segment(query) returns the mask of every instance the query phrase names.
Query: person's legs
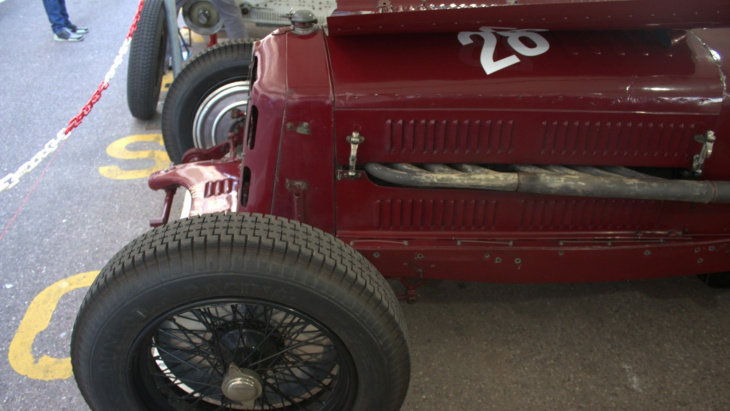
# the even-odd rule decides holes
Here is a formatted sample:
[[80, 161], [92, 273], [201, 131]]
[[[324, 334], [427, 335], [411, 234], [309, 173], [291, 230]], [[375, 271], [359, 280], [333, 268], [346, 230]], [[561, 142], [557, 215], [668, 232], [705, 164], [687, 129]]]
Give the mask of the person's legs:
[[63, 0], [43, 0], [43, 2], [50, 24], [51, 22], [52, 29], [54, 33], [58, 33], [62, 31], [66, 27], [66, 23], [68, 16], [65, 10], [65, 3], [63, 7], [63, 12], [61, 11], [62, 7], [61, 5]]
[[[64, 27], [70, 31], [75, 34], [85, 34], [90, 30], [86, 27], [79, 27], [71, 23], [65, 4], [65, 0], [58, 0], [60, 8], [60, 14], [63, 19], [64, 23]], [[46, 1], [48, 0], [43, 0]]]
[[65, 0], [58, 0], [58, 1], [60, 8], [60, 13], [64, 21], [64, 27], [68, 27], [72, 25], [69, 19], [69, 17], [65, 4]]
[[243, 38], [247, 38], [248, 36], [246, 31], [242, 14], [240, 8], [236, 3], [235, 0], [211, 0], [218, 11], [222, 20], [227, 34], [230, 39]]

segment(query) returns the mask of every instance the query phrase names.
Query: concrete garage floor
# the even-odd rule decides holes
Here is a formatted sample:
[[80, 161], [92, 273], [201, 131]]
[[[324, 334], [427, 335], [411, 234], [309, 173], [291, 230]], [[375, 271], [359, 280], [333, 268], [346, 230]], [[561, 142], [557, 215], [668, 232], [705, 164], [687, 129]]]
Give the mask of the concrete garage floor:
[[[622, 409], [729, 409], [730, 397], [730, 291], [708, 289], [694, 277], [614, 283], [551, 285], [499, 285], [432, 281], [422, 287], [419, 303], [403, 306], [411, 338], [412, 382], [403, 410]], [[156, 121], [142, 122], [132, 118], [126, 108], [126, 62], [94, 110], [53, 159], [48, 159], [10, 191], [0, 193], [0, 319], [5, 327], [0, 339], [0, 410], [87, 410], [68, 369], [68, 349], [72, 325], [87, 282], [120, 247], [148, 229], [147, 219], [158, 216], [163, 195], [148, 190], [145, 178], [115, 179], [107, 176], [130, 176], [124, 172], [152, 168], [163, 149], [152, 137], [160, 131]], [[0, 176], [11, 172], [42, 148], [81, 108], [104, 77], [127, 32], [137, 6], [137, 1], [66, 0], [73, 22], [92, 27], [84, 42], [77, 44], [54, 43], [40, 1], [0, 0], [0, 26], [5, 34], [0, 44], [0, 120], [4, 150], [0, 151]], [[108, 147], [121, 146], [138, 154], [125, 160]], [[47, 328], [42, 314], [49, 315]]]
[[728, 318], [730, 294], [708, 288], [692, 277], [615, 283], [546, 285], [498, 285], [444, 282], [429, 283], [423, 288], [421, 301], [404, 309], [411, 336], [413, 367], [411, 388], [404, 409], [416, 410], [611, 409], [657, 410], [690, 409], [721, 410], [730, 406], [730, 322]]

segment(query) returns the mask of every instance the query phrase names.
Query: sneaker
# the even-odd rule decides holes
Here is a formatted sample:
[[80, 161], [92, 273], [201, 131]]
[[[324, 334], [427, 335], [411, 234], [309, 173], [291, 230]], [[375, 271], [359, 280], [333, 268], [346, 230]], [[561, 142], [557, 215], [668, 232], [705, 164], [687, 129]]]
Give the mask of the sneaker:
[[68, 30], [71, 32], [75, 34], [84, 34], [88, 33], [89, 29], [86, 27], [79, 27], [73, 24], [69, 24], [71, 25], [67, 26]]
[[75, 34], [66, 29], [54, 34], [54, 40], [61, 42], [77, 42], [83, 40], [83, 36], [79, 34]]

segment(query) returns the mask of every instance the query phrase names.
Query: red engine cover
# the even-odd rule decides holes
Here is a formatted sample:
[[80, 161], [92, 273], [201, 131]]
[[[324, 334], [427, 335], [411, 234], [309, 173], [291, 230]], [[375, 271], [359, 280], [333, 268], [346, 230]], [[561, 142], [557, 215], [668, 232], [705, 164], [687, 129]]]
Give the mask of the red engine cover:
[[[493, 28], [467, 32], [327, 37], [335, 101], [334, 105], [336, 164], [346, 168], [351, 148], [344, 138], [357, 130], [365, 139], [357, 151], [358, 164], [372, 162], [437, 163], [606, 165], [691, 168], [692, 156], [702, 149], [693, 137], [713, 129], [718, 136], [730, 135], [725, 119], [728, 115], [723, 61], [729, 32], [723, 29], [693, 32], [508, 30]], [[337, 235], [367, 256], [385, 275], [487, 281], [591, 281], [711, 272], [730, 269], [726, 255], [730, 218], [727, 205], [701, 205], [656, 201], [578, 198], [444, 189], [429, 190], [388, 187], [365, 178], [337, 181]], [[730, 180], [730, 170], [722, 165], [730, 154], [724, 141], [706, 165], [706, 178]]]
[[[671, 40], [667, 32], [565, 32], [489, 29], [472, 32], [386, 36], [332, 37], [328, 39], [334, 81], [336, 134], [343, 137], [357, 129], [367, 140], [357, 152], [361, 162], [513, 163], [691, 167], [691, 156], [700, 150], [693, 137], [715, 128], [722, 108], [724, 85], [712, 53], [694, 33], [675, 33], [673, 47], [665, 45]], [[338, 143], [338, 164], [347, 164], [348, 146], [341, 137]], [[727, 171], [715, 177], [729, 178]]]
[[578, 32], [479, 28], [464, 32], [353, 36], [326, 36], [321, 30], [304, 36], [282, 29], [256, 46], [257, 74], [252, 86], [250, 107], [256, 111], [255, 140], [249, 128], [242, 186], [242, 211], [261, 212], [299, 220], [334, 234], [365, 255], [386, 276], [488, 281], [591, 281], [713, 272], [730, 269], [730, 214], [727, 206], [640, 200], [566, 197], [483, 191], [392, 187], [374, 181], [363, 173], [360, 178], [348, 179], [341, 170], [349, 165], [350, 146], [344, 138], [356, 131], [366, 138], [356, 153], [359, 166], [367, 162], [600, 165], [691, 168], [692, 156], [702, 149], [693, 136], [714, 130], [718, 139], [713, 156], [706, 162], [705, 177], [728, 181], [730, 173], [723, 165], [729, 154], [726, 142], [728, 109], [721, 56], [727, 47], [727, 31], [685, 32], [609, 31]]

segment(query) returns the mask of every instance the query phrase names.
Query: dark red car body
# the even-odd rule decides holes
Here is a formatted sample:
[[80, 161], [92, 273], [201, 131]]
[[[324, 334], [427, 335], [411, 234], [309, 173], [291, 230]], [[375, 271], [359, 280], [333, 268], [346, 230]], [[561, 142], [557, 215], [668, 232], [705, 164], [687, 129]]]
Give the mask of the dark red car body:
[[[132, 241], [115, 255], [89, 289], [74, 326], [70, 359], [79, 388], [92, 409], [400, 410], [411, 376], [411, 357], [404, 315], [387, 278], [400, 279], [407, 292], [399, 297], [413, 301], [422, 282], [429, 279], [515, 283], [601, 281], [702, 274], [709, 284], [730, 277], [730, 102], [727, 78], [730, 66], [730, 2], [714, 0], [676, 1], [632, 0], [507, 0], [475, 5], [446, 5], [410, 0], [373, 3], [343, 0], [326, 27], [314, 24], [311, 12], [293, 12], [291, 25], [253, 44], [238, 40], [211, 49], [190, 62], [170, 88], [162, 124], [182, 124], [177, 134], [163, 133], [169, 155], [182, 163], [150, 176], [149, 187], [167, 192], [162, 218], [153, 222], [158, 227]], [[217, 136], [228, 130], [226, 143], [206, 145], [190, 138], [201, 113]], [[175, 191], [181, 185], [190, 195], [188, 217], [168, 223]], [[487, 404], [491, 397], [477, 391], [478, 403]], [[242, 73], [252, 53], [249, 78]], [[242, 93], [249, 97], [244, 114]]]
[[[730, 71], [730, 29], [730, 7], [723, 1], [677, 2], [627, 1], [578, 3], [521, 1], [474, 8], [464, 5], [451, 8], [423, 3], [342, 3], [326, 27], [304, 34], [292, 28], [278, 30], [255, 45], [247, 127], [241, 141], [244, 150], [195, 150], [186, 157], [191, 161], [152, 176], [150, 187], [167, 190], [179, 185], [192, 191], [192, 215], [221, 211], [271, 214], [306, 223], [336, 236], [371, 261], [384, 277], [499, 282], [603, 281], [730, 271], [730, 206], [724, 201], [676, 201], [618, 196], [599, 197], [441, 187], [412, 187], [385, 182], [362, 169], [364, 164], [486, 165], [496, 170], [515, 165], [562, 167], [582, 174], [581, 168], [623, 167], [666, 179], [711, 183], [717, 192], [730, 178], [730, 103], [726, 78]], [[717, 139], [701, 170], [693, 169], [693, 162], [706, 145], [700, 139], [712, 131]], [[351, 144], [345, 139], [355, 132], [366, 139], [356, 149], [357, 169], [350, 173]]]

